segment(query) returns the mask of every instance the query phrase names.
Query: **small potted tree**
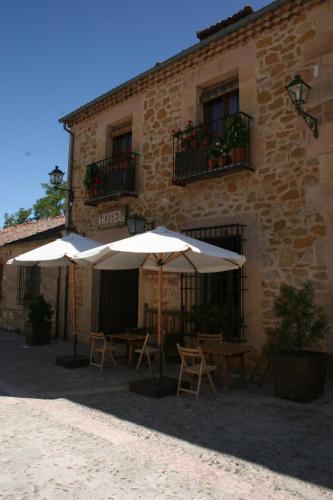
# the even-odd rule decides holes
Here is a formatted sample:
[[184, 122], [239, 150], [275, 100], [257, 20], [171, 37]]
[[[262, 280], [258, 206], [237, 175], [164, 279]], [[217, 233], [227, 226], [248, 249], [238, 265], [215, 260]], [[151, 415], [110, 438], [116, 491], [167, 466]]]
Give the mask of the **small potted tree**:
[[42, 345], [50, 343], [52, 323], [51, 319], [53, 314], [51, 305], [44, 300], [43, 296], [38, 296], [30, 301], [28, 306], [29, 308], [29, 315], [28, 313], [29, 321], [25, 321], [26, 343], [29, 345]]
[[182, 319], [187, 322], [193, 323], [196, 330], [202, 333], [220, 333], [226, 325], [228, 314], [228, 310], [227, 306], [222, 305], [218, 304], [213, 305], [207, 304], [195, 304], [191, 307], [191, 311], [183, 315], [182, 314]]
[[233, 114], [227, 118], [224, 132], [225, 142], [229, 146], [230, 150], [231, 159], [233, 164], [242, 163], [246, 162], [246, 149], [248, 145], [248, 132], [244, 122], [240, 114]]
[[275, 395], [280, 398], [303, 402], [309, 402], [323, 394], [326, 371], [327, 353], [308, 350], [316, 341], [324, 338], [328, 331], [328, 324], [321, 307], [314, 303], [314, 288], [308, 280], [300, 290], [282, 283], [279, 296], [274, 300], [274, 310], [279, 322], [276, 327], [266, 330], [269, 338], [268, 351], [272, 359], [275, 387]]

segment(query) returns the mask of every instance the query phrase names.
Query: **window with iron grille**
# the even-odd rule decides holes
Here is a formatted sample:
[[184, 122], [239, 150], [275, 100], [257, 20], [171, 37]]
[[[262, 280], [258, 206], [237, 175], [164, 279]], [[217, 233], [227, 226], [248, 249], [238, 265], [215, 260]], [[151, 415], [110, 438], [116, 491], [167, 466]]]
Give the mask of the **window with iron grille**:
[[[223, 329], [224, 339], [232, 341], [244, 341], [243, 293], [244, 289], [243, 284], [244, 277], [242, 268], [237, 270], [218, 273], [199, 274], [183, 274], [181, 280], [181, 288], [182, 310], [189, 313], [193, 304], [221, 305], [226, 306], [226, 324]], [[238, 224], [226, 225], [191, 229], [183, 231], [186, 235], [238, 253], [243, 255], [244, 231], [245, 226]], [[190, 325], [186, 325], [187, 332], [190, 328]]]
[[40, 295], [40, 282], [41, 272], [40, 267], [36, 266], [21, 266], [18, 268], [17, 281], [17, 303], [21, 305], [27, 304], [30, 300]]

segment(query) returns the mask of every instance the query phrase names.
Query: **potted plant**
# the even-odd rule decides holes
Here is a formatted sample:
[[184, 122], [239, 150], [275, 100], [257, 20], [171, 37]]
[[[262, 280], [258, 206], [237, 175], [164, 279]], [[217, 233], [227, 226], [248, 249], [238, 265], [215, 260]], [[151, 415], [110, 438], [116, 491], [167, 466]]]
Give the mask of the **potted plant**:
[[225, 144], [227, 144], [230, 151], [231, 159], [233, 164], [240, 163], [244, 163], [246, 160], [246, 150], [248, 143], [249, 138], [247, 129], [241, 115], [239, 114], [234, 114], [229, 116], [226, 120], [224, 135], [225, 139]]
[[44, 300], [43, 296], [38, 296], [30, 301], [28, 306], [29, 308], [29, 315], [28, 313], [29, 321], [25, 321], [26, 341], [27, 345], [41, 345], [48, 344], [50, 340], [51, 334], [52, 323], [51, 319], [53, 314], [51, 305]]
[[212, 170], [212, 169], [217, 167], [218, 165], [218, 159], [220, 155], [220, 151], [216, 145], [216, 141], [214, 138], [211, 143], [207, 151], [208, 170]]
[[202, 333], [220, 333], [226, 325], [226, 320], [228, 316], [227, 306], [222, 305], [218, 304], [213, 305], [207, 304], [195, 304], [191, 306], [191, 311], [187, 313], [182, 315], [182, 319], [187, 322], [190, 322], [194, 324], [196, 330]]
[[279, 322], [275, 328], [268, 329], [267, 333], [269, 338], [268, 351], [272, 359], [276, 397], [304, 402], [311, 401], [323, 394], [327, 359], [327, 354], [323, 352], [316, 352], [308, 349], [317, 341], [325, 337], [328, 332], [327, 320], [320, 306], [316, 305], [314, 301], [314, 291], [312, 283], [307, 280], [301, 290], [285, 284], [281, 285], [279, 296], [274, 300], [274, 310]]
[[202, 124], [201, 124], [195, 128], [192, 133], [194, 147], [199, 148], [201, 152], [205, 152], [209, 144], [209, 135], [206, 127]]
[[211, 150], [214, 152], [215, 156], [217, 159], [217, 166], [223, 168], [227, 163], [228, 165], [228, 153], [229, 153], [227, 144], [225, 142], [224, 138], [221, 136], [213, 139], [211, 146]]
[[84, 181], [83, 181], [86, 188], [91, 188], [95, 182], [95, 180], [97, 172], [97, 165], [95, 163], [88, 165], [86, 168], [85, 176], [84, 177]]

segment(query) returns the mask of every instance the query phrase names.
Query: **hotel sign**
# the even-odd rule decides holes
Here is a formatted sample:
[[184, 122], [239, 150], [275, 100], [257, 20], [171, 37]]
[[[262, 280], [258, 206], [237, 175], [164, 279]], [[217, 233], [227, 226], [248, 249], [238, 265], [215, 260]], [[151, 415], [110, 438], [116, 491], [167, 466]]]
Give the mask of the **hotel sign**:
[[126, 221], [126, 206], [120, 206], [107, 211], [99, 212], [97, 221], [98, 227], [105, 228], [113, 227], [121, 225], [125, 225]]

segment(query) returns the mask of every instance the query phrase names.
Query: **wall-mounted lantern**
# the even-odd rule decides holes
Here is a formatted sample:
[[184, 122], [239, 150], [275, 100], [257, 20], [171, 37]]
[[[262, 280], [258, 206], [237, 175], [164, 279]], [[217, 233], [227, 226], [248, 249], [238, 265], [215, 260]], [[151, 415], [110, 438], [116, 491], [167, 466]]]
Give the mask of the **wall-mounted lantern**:
[[128, 228], [128, 232], [130, 235], [134, 235], [139, 234], [145, 232], [146, 224], [146, 219], [143, 217], [139, 215], [132, 215], [126, 219], [126, 223]]
[[57, 190], [64, 191], [68, 192], [69, 203], [73, 202], [74, 196], [74, 192], [72, 189], [68, 189], [60, 187], [63, 180], [64, 174], [65, 173], [61, 171], [58, 166], [54, 166], [56, 167], [49, 173], [50, 181], [51, 185]]
[[296, 75], [294, 79], [286, 86], [286, 90], [287, 90], [290, 98], [295, 107], [296, 111], [301, 115], [314, 135], [315, 138], [318, 138], [318, 120], [307, 112], [302, 109], [307, 100], [311, 87], [310, 85], [303, 81], [300, 75]]

